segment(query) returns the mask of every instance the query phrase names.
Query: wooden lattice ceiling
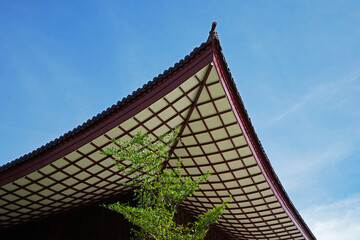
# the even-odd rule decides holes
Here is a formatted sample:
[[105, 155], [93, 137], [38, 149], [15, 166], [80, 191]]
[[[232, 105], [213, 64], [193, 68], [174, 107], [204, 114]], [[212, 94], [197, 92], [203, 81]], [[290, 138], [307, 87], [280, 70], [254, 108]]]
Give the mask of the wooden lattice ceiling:
[[208, 41], [197, 48], [188, 56], [177, 64], [127, 98], [57, 140], [1, 168], [0, 185], [0, 228], [4, 229], [66, 211], [84, 205], [95, 204], [131, 190], [118, 183], [130, 181], [132, 177], [120, 175], [112, 159], [99, 153], [113, 144], [109, 140], [114, 138], [129, 139], [138, 131], [146, 132], [155, 137], [163, 134], [180, 125], [182, 141], [171, 150], [173, 154], [167, 165], [173, 167], [178, 156], [182, 158], [184, 173], [195, 177], [208, 172], [212, 174], [208, 182], [202, 184], [202, 188], [184, 202], [183, 208], [193, 213], [198, 213], [213, 208], [232, 195], [233, 199], [223, 217], [214, 228], [226, 233], [228, 239], [316, 239], [310, 231], [290, 201], [275, 174], [257, 138], [223, 57], [217, 36], [212, 32]]

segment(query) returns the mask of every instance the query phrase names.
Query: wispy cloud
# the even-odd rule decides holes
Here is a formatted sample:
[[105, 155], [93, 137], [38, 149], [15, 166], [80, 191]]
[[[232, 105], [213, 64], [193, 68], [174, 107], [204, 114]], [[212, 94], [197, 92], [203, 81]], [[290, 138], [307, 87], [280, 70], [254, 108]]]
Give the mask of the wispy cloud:
[[348, 198], [337, 201], [329, 204], [325, 204], [311, 207], [307, 209], [303, 212], [303, 216], [306, 221], [318, 240], [355, 240], [359, 239], [360, 233], [360, 194], [356, 194]]
[[[305, 185], [315, 184], [313, 182], [315, 177], [317, 177], [319, 172], [321, 172], [325, 169], [331, 169], [340, 162], [345, 160], [352, 153], [354, 149], [353, 145], [346, 144], [340, 141], [333, 141], [331, 144], [320, 147], [316, 147], [303, 151], [296, 149], [284, 149], [272, 152], [272, 159], [277, 159], [273, 162], [277, 173], [284, 182], [288, 191], [295, 190]], [[314, 185], [312, 189], [316, 189]]]
[[307, 107], [320, 102], [326, 102], [331, 99], [342, 90], [347, 89], [353, 85], [356, 81], [360, 79], [360, 70], [355, 71], [339, 80], [320, 85], [314, 88], [304, 95], [300, 97], [298, 101], [294, 103], [286, 110], [282, 113], [270, 120], [266, 127], [272, 126], [276, 124], [288, 116], [298, 111], [303, 110]]
[[344, 77], [318, 84], [293, 103], [282, 103], [281, 105], [287, 104], [288, 108], [273, 118], [265, 131], [266, 135], [265, 141], [267, 151], [275, 170], [287, 191], [294, 201], [296, 206], [309, 206], [316, 203], [328, 202], [332, 199], [337, 199], [343, 194], [348, 194], [353, 191], [357, 191], [358, 177], [355, 169], [359, 159], [360, 125], [358, 120], [360, 116], [359, 108], [360, 94], [359, 90], [360, 80], [360, 71], [355, 71]]
[[[286, 154], [288, 157], [294, 160], [288, 164], [284, 166], [284, 170], [286, 169], [287, 174], [292, 175], [303, 174], [310, 171], [317, 171], [318, 168], [322, 168], [327, 165], [336, 163], [344, 158], [352, 151], [352, 147], [343, 143], [339, 142], [334, 142], [328, 146], [324, 149], [311, 149], [311, 151], [304, 152], [303, 154], [299, 154], [299, 152], [297, 152]], [[303, 160], [307, 159], [310, 161], [304, 162]], [[287, 161], [284, 159], [284, 164]]]

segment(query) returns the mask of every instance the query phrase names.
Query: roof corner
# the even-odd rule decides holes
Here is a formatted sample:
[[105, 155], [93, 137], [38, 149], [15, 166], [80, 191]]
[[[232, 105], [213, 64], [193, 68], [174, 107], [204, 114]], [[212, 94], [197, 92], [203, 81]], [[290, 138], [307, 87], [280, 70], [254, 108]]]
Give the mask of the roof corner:
[[216, 38], [218, 38], [217, 31], [216, 33], [215, 29], [217, 25], [217, 23], [215, 20], [212, 24], [211, 31], [210, 29], [208, 40], [207, 38], [207, 42], [209, 42], [215, 39]]

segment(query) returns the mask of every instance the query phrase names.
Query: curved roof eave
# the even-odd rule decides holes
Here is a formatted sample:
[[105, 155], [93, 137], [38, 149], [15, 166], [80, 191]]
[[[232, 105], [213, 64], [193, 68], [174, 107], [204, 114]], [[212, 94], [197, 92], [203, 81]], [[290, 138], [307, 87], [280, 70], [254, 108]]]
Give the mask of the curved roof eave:
[[269, 183], [273, 188], [278, 198], [281, 202], [291, 217], [307, 239], [316, 239], [315, 237], [301, 216], [290, 199], [273, 168], [269, 159], [256, 132], [254, 127], [248, 114], [241, 96], [236, 86], [236, 84], [233, 78], [225, 57], [218, 37], [216, 33], [213, 38], [217, 49], [216, 53], [219, 54], [214, 58], [217, 58], [219, 66], [224, 74], [230, 86], [231, 94], [239, 114], [242, 121], [254, 148], [257, 153], [257, 159], [262, 167], [262, 170], [266, 172], [263, 174], [265, 174]]
[[[231, 96], [231, 102], [236, 111], [238, 119], [242, 124], [248, 138], [255, 153], [255, 157], [268, 182], [284, 209], [302, 233], [306, 239], [316, 239], [292, 203], [274, 171], [251, 122], [231, 74], [221, 48], [220, 42], [213, 26], [213, 28], [207, 41], [201, 44], [200, 47], [194, 49], [191, 53], [154, 79], [107, 109], [101, 113], [65, 134], [30, 153], [0, 167], [0, 183], [6, 183], [10, 182], [18, 177], [22, 174], [27, 173], [42, 166], [40, 160], [46, 158], [50, 158], [54, 155], [53, 159], [57, 159], [59, 155], [53, 153], [59, 150], [64, 151], [64, 147], [72, 145], [74, 139], [82, 143], [86, 140], [86, 135], [91, 134], [92, 129], [104, 127], [104, 122], [108, 122], [112, 120], [113, 116], [122, 111], [128, 106], [139, 100], [143, 96], [150, 93], [158, 86], [162, 84], [164, 79], [171, 78], [176, 72], [180, 71], [187, 66], [191, 66], [192, 62], [204, 52], [211, 52], [211, 57], [219, 71], [223, 82], [227, 87], [228, 94]], [[207, 57], [205, 62], [209, 62], [209, 57]]]

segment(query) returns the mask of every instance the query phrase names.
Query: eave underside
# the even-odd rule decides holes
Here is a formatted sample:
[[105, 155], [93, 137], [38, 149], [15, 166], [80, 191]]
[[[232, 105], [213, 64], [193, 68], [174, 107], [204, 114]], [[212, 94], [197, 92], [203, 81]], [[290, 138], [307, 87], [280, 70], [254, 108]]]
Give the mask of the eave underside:
[[130, 139], [138, 131], [150, 133], [153, 137], [157, 137], [181, 125], [181, 141], [172, 151], [173, 155], [167, 164], [172, 168], [176, 161], [179, 156], [183, 161], [184, 174], [196, 177], [208, 172], [212, 174], [207, 182], [202, 184], [202, 188], [184, 202], [183, 208], [195, 214], [211, 209], [232, 196], [233, 200], [215, 228], [225, 232], [229, 239], [307, 239], [282, 205], [255, 158], [254, 153], [243, 126], [239, 121], [226, 88], [214, 63], [209, 61], [202, 69], [183, 80], [165, 94], [160, 91], [150, 98], [148, 104], [133, 103], [140, 109], [135, 115], [128, 114], [126, 118], [97, 137], [90, 140], [68, 153], [52, 161], [47, 162], [24, 176], [20, 176], [10, 182], [0, 186], [0, 228], [6, 228], [65, 211], [84, 205], [101, 202], [115, 195], [124, 194], [132, 190], [118, 183], [131, 181], [131, 176], [121, 176], [111, 158], [99, 153], [113, 144], [109, 141], [115, 138]]

